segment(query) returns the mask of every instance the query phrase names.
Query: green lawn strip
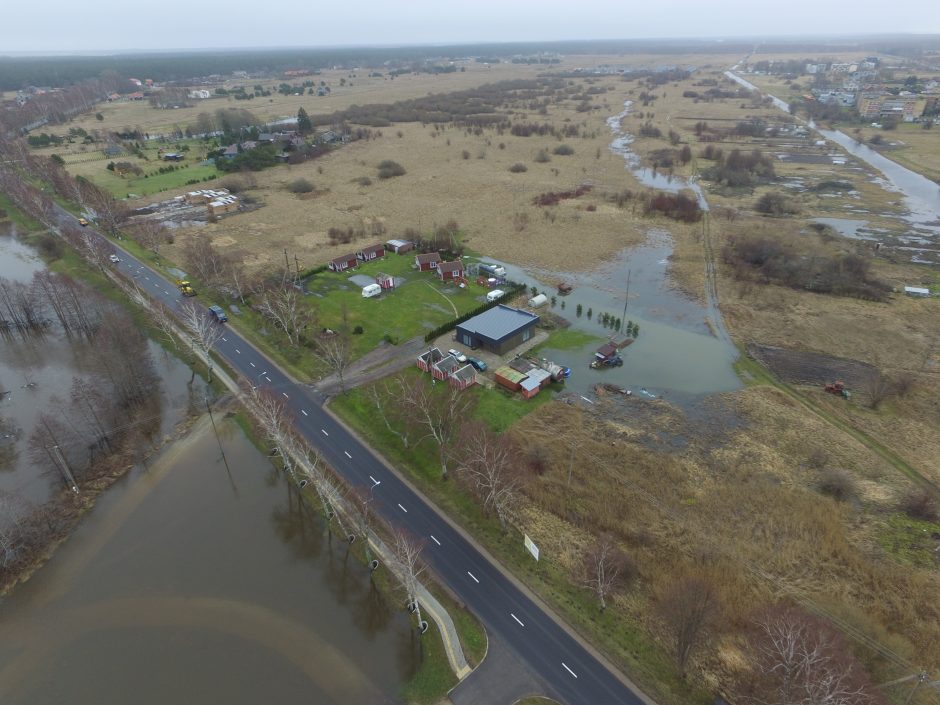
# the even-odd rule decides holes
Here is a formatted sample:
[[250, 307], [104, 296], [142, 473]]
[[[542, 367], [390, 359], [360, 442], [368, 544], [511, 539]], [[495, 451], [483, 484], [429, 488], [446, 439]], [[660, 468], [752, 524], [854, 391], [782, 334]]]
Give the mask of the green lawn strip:
[[565, 329], [557, 329], [550, 334], [547, 340], [531, 350], [532, 354], [539, 354], [543, 349], [564, 350], [576, 350], [581, 348], [592, 342], [600, 342], [606, 339], [580, 330], [569, 328]]
[[857, 428], [847, 421], [827, 411], [787, 384], [777, 379], [758, 362], [747, 356], [743, 350], [735, 367], [739, 374], [746, 371], [752, 379], [745, 379], [747, 384], [769, 384], [784, 393], [835, 427], [851, 436], [876, 453], [916, 483], [932, 492], [937, 493], [937, 487], [927, 478], [901, 458], [892, 450], [867, 433]]
[[430, 619], [428, 631], [421, 637], [421, 662], [416, 672], [402, 687], [400, 691], [401, 698], [409, 705], [432, 705], [438, 702], [459, 682], [450, 667], [444, 647], [442, 638], [435, 622]]
[[22, 231], [27, 232], [39, 230], [43, 229], [41, 224], [31, 217], [19, 210], [5, 194], [0, 193], [0, 208], [6, 213], [5, 217], [17, 225]]
[[600, 612], [596, 602], [588, 592], [572, 585], [571, 578], [548, 558], [537, 564], [523, 548], [522, 536], [514, 530], [503, 534], [494, 518], [484, 517], [476, 501], [455, 481], [442, 482], [436, 449], [428, 440], [405, 449], [394, 435], [374, 419], [374, 407], [360, 388], [331, 400], [331, 409], [415, 483], [446, 513], [457, 521], [518, 577], [572, 623], [594, 644], [611, 654], [628, 668], [630, 676], [639, 682], [651, 696], [665, 703], [707, 703], [709, 698], [705, 690], [691, 687], [678, 676], [672, 662], [638, 625], [626, 621], [616, 611]]
[[[455, 318], [452, 306], [457, 308], [458, 316], [482, 305], [487, 290], [472, 282], [462, 290], [454, 284], [443, 284], [433, 272], [422, 272], [412, 269], [413, 256], [390, 254], [375, 261], [364, 263], [355, 269], [340, 273], [326, 271], [313, 275], [306, 283], [307, 289], [315, 295], [307, 299], [317, 310], [321, 326], [335, 329], [342, 326], [344, 306], [348, 328], [354, 330], [361, 325], [363, 333], [353, 336], [353, 353], [355, 359], [372, 350], [384, 339], [397, 343], [413, 338]], [[363, 275], [373, 278], [381, 272], [405, 279], [404, 284], [375, 298], [362, 298], [360, 286], [348, 280], [354, 275]], [[350, 251], [356, 250], [357, 245], [349, 245]]]

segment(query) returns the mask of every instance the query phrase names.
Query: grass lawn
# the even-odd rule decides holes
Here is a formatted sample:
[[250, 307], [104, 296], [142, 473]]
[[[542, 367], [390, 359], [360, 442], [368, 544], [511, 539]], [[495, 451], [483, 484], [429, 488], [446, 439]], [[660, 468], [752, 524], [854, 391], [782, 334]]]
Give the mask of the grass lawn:
[[566, 329], [558, 329], [551, 333], [546, 341], [535, 347], [532, 351], [533, 354], [538, 354], [542, 349], [565, 350], [577, 350], [592, 342], [601, 342], [606, 339], [577, 329], [568, 328]]
[[[124, 178], [106, 168], [108, 161], [99, 161], [80, 165], [82, 170], [75, 169], [74, 173], [84, 175], [97, 185], [108, 190], [117, 198], [124, 198], [131, 194], [146, 196], [172, 189], [182, 188], [188, 181], [195, 180], [201, 182], [208, 177], [213, 178], [219, 175], [215, 167], [196, 164], [167, 173], [148, 176]], [[148, 173], [164, 165], [160, 163], [146, 163], [132, 157], [127, 160], [137, 163]], [[117, 160], [123, 161], [124, 157]]]
[[[340, 274], [329, 271], [316, 274], [307, 282], [307, 289], [314, 295], [308, 299], [317, 309], [320, 326], [338, 328], [342, 326], [344, 306], [349, 328], [363, 327], [362, 334], [353, 336], [353, 355], [357, 358], [372, 350], [387, 336], [396, 344], [426, 332], [479, 306], [485, 302], [486, 289], [470, 282], [464, 290], [453, 284], [443, 284], [434, 273], [413, 271], [414, 256], [389, 254], [385, 257]], [[362, 298], [361, 286], [349, 281], [350, 277], [359, 274], [372, 278], [380, 272], [403, 278], [405, 282], [399, 287], [374, 298]], [[350, 244], [349, 251], [354, 251], [358, 245]]]

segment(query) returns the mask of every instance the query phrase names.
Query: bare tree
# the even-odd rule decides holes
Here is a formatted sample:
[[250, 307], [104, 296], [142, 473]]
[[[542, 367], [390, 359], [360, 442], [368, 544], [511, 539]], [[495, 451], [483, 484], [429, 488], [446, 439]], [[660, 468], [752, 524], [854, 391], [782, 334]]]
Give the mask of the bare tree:
[[423, 379], [415, 379], [403, 385], [396, 391], [397, 395], [395, 400], [410, 417], [415, 426], [427, 432], [425, 437], [431, 437], [438, 446], [439, 456], [443, 478], [448, 478], [448, 460], [449, 446], [460, 428], [460, 422], [467, 414], [471, 406], [470, 398], [461, 394], [459, 390], [451, 388], [438, 392]]
[[478, 422], [464, 424], [457, 444], [461, 449], [456, 470], [458, 479], [467, 485], [480, 502], [485, 514], [495, 513], [503, 532], [507, 531], [513, 509], [517, 501], [521, 479], [520, 463], [516, 461], [512, 448], [506, 436], [492, 432], [484, 424]]
[[79, 177], [78, 182], [83, 194], [83, 200], [98, 222], [111, 235], [116, 235], [119, 227], [127, 218], [129, 214], [127, 207], [121, 202], [116, 199], [109, 193], [86, 179]]
[[275, 286], [264, 286], [255, 292], [256, 303], [255, 307], [261, 315], [283, 331], [291, 345], [297, 345], [304, 332], [310, 325], [313, 319], [310, 309], [304, 304], [302, 292], [285, 280]]
[[393, 549], [397, 575], [406, 593], [410, 612], [416, 613], [419, 627], [423, 633], [425, 627], [418, 598], [420, 584], [418, 579], [425, 567], [419, 557], [425, 544], [400, 527], [394, 532], [393, 541]]
[[208, 369], [208, 383], [212, 381], [213, 362], [211, 352], [225, 330], [203, 309], [197, 306], [191, 301], [187, 301], [180, 307], [182, 324], [192, 337], [193, 344], [198, 346], [204, 355]]
[[219, 250], [213, 246], [207, 237], [196, 237], [188, 239], [183, 248], [183, 262], [189, 274], [205, 286], [211, 288], [217, 288], [225, 279], [225, 259]]
[[172, 235], [163, 224], [158, 221], [151, 219], [142, 219], [135, 222], [126, 229], [132, 238], [143, 247], [151, 251], [155, 255], [159, 256], [161, 247], [166, 244], [172, 241]]
[[336, 332], [318, 337], [316, 345], [316, 354], [328, 367], [331, 371], [338, 375], [342, 395], [346, 393], [344, 373], [352, 362], [352, 342], [349, 333], [343, 329]]
[[612, 536], [604, 534], [587, 550], [583, 558], [584, 585], [593, 591], [599, 602], [602, 610], [606, 609], [608, 597], [621, 587], [633, 571], [633, 566], [626, 554], [618, 548]]
[[151, 299], [136, 286], [129, 294], [133, 302], [148, 311], [150, 320], [173, 346], [175, 350], [178, 350], [176, 331], [176, 319], [165, 305], [158, 301]]
[[869, 678], [837, 632], [825, 622], [796, 608], [780, 606], [765, 611], [756, 621], [756, 627], [748, 643], [753, 676], [744, 689], [741, 700], [758, 705], [862, 705], [879, 701]]
[[406, 450], [409, 446], [409, 430], [411, 426], [407, 417], [401, 413], [402, 406], [391, 402], [403, 395], [401, 389], [407, 385], [407, 381], [403, 375], [396, 375], [392, 380], [383, 382], [381, 392], [378, 384], [371, 385], [366, 388], [366, 393], [376, 409], [376, 412], [382, 420], [388, 431], [399, 438]]
[[894, 390], [891, 381], [880, 368], [874, 368], [864, 381], [864, 389], [868, 397], [868, 401], [869, 405], [872, 409], [876, 409], [893, 394]]
[[673, 647], [675, 660], [680, 672], [684, 676], [690, 659], [703, 640], [708, 629], [719, 611], [719, 601], [711, 581], [702, 575], [688, 574], [674, 581], [667, 589], [657, 605], [659, 615], [666, 627]]

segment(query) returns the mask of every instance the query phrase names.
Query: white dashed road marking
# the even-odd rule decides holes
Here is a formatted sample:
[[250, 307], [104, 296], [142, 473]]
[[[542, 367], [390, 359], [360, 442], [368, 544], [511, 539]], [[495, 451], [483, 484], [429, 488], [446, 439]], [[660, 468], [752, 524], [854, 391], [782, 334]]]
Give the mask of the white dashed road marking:
[[237, 349], [236, 347], [235, 351], [236, 353], [241, 354], [241, 353], [240, 349]]
[[344, 451], [344, 454], [348, 457], [346, 458], [352, 459], [352, 457], [348, 451]]
[[369, 475], [370, 480], [372, 480], [373, 484], [376, 486], [380, 484], [381, 482], [375, 479], [373, 476]]
[[443, 545], [441, 543], [435, 536], [431, 535], [430, 534], [430, 538], [439, 546]]
[[286, 392], [282, 392], [282, 394], [285, 398], [289, 398], [288, 394]]
[[302, 409], [301, 412], [304, 416], [308, 416], [308, 412]]
[[251, 362], [249, 363], [252, 367], [256, 367], [255, 363]]
[[222, 337], [222, 341], [224, 342], [228, 342], [226, 338], [224, 337]]
[[467, 574], [478, 584], [481, 582], [469, 571], [467, 571]]
[[571, 668], [570, 668], [563, 662], [562, 661], [562, 666], [575, 678], [577, 679], [578, 677]]
[[321, 428], [321, 432], [326, 436], [329, 436], [329, 434], [326, 430]]
[[408, 510], [399, 503], [398, 504], [399, 507], [403, 512], [407, 513]]
[[512, 618], [521, 626], [523, 627], [525, 626], [523, 622], [517, 617], [512, 613], [510, 613]]

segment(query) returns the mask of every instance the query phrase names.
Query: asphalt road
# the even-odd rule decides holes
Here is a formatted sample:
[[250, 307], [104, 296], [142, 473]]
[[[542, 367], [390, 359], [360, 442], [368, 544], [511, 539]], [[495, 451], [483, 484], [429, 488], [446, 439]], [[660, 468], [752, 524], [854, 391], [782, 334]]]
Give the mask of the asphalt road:
[[[544, 682], [550, 696], [567, 705], [641, 705], [644, 701], [494, 566], [494, 561], [470, 543], [377, 458], [371, 449], [352, 435], [322, 408], [322, 400], [309, 388], [296, 384], [233, 330], [229, 328], [214, 350], [252, 384], [264, 386], [281, 395], [294, 416], [298, 429], [331, 467], [352, 485], [372, 488], [376, 508], [384, 518], [427, 540], [422, 556], [439, 578], [481, 619], [489, 634], [499, 636]], [[124, 251], [117, 251], [121, 261], [114, 265], [148, 294], [174, 310], [184, 299], [173, 284]], [[61, 210], [62, 220], [75, 218]]]

